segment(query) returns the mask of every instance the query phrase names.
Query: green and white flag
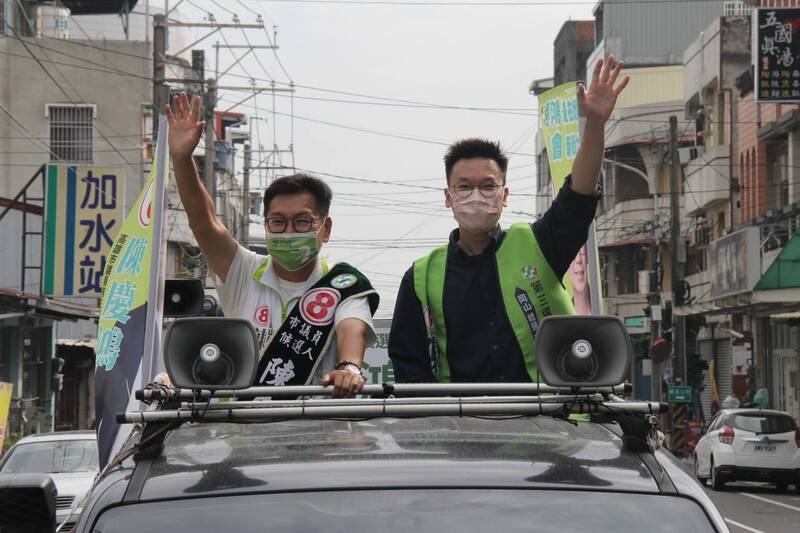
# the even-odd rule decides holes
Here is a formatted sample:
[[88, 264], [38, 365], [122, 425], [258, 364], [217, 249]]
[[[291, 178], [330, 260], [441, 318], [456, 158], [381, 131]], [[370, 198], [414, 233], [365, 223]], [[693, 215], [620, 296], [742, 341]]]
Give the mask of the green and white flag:
[[109, 254], [103, 282], [103, 294], [100, 308], [95, 380], [95, 406], [100, 464], [103, 468], [120, 448], [127, 434], [116, 421], [116, 413], [137, 408], [139, 402], [133, 396], [133, 391], [143, 387], [163, 365], [161, 346], [163, 278], [166, 243], [164, 236], [165, 195], [169, 169], [169, 155], [167, 149], [168, 124], [164, 115], [159, 118], [159, 136], [148, 180], [124, 222]]

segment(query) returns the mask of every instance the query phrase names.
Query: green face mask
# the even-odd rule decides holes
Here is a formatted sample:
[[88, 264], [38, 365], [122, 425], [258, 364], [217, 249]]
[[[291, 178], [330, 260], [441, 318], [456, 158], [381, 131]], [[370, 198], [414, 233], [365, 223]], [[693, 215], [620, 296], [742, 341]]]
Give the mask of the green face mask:
[[295, 271], [299, 270], [305, 266], [319, 254], [319, 247], [317, 239], [318, 235], [318, 231], [314, 232], [298, 233], [266, 233], [266, 246], [269, 253], [282, 267], [289, 271]]

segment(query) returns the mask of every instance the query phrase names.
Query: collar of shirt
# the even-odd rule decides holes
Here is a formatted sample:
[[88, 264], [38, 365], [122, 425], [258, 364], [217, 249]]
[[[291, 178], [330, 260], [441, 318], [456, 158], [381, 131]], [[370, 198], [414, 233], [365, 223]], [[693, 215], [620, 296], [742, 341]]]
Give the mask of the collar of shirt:
[[[278, 275], [275, 269], [271, 256], [267, 256], [256, 271], [259, 275], [254, 277], [257, 282], [268, 287], [273, 288], [277, 287], [278, 279]], [[329, 269], [327, 264], [322, 257], [318, 255], [315, 259], [316, 263], [307, 281], [312, 285], [318, 281]]]
[[[504, 235], [504, 231], [498, 223], [495, 231], [492, 235], [491, 239], [487, 247], [479, 256], [481, 256], [491, 251], [492, 253], [498, 247]], [[449, 239], [449, 249], [458, 253], [462, 257], [474, 257], [469, 255], [459, 246], [458, 241], [460, 236], [459, 229], [457, 228], [451, 232]]]

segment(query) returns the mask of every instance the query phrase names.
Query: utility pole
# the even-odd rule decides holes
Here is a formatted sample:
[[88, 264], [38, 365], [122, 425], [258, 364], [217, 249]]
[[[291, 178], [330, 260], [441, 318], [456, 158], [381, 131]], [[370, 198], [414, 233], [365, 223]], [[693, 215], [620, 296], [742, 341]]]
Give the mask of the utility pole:
[[241, 242], [243, 246], [247, 247], [249, 239], [249, 223], [250, 207], [249, 200], [250, 178], [250, 170], [251, 148], [249, 143], [245, 143], [244, 148], [243, 177], [242, 192], [242, 205], [241, 238]]
[[216, 213], [216, 178], [214, 168], [215, 144], [215, 108], [217, 88], [215, 79], [210, 78], [206, 80], [205, 103], [205, 128], [206, 126], [205, 136], [204, 184], [212, 199], [215, 215]]
[[683, 268], [686, 260], [680, 256], [684, 246], [680, 232], [680, 190], [681, 170], [678, 149], [677, 117], [673, 115], [669, 117], [670, 131], [671, 185], [671, 217], [672, 221], [671, 230], [671, 281], [672, 303], [672, 322], [670, 326], [672, 333], [672, 340], [675, 352], [674, 367], [674, 375], [682, 379], [682, 385], [686, 384], [686, 372], [685, 345], [683, 337], [683, 323], [676, 313], [678, 301], [676, 296], [679, 291], [679, 286], [684, 278]]
[[169, 89], [165, 82], [166, 36], [167, 27], [165, 14], [156, 14], [153, 18], [153, 105], [152, 128], [152, 138], [154, 144], [158, 133], [158, 116], [169, 97]]
[[[649, 292], [648, 303], [650, 307], [651, 329], [651, 346], [661, 335], [661, 314], [660, 259], [659, 228], [655, 224], [654, 229], [653, 241], [650, 245], [650, 261], [651, 269], [649, 273]], [[663, 374], [663, 363], [655, 360], [651, 358], [651, 400], [661, 402], [661, 385]]]

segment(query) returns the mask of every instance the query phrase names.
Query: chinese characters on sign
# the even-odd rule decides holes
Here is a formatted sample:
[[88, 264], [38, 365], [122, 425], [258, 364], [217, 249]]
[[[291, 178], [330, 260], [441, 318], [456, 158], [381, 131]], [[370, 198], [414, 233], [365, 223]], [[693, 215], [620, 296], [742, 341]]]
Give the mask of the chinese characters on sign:
[[[96, 366], [109, 371], [114, 368], [121, 354], [123, 339], [132, 331], [126, 327], [134, 311], [147, 301], [147, 295], [150, 284], [148, 264], [150, 260], [152, 229], [148, 225], [143, 225], [138, 216], [139, 207], [134, 206], [124, 223], [119, 235], [108, 251], [108, 257], [102, 259], [107, 268], [104, 272], [98, 332], [98, 344], [96, 352]], [[153, 186], [152, 180], [142, 193], [137, 202], [140, 206], [152, 197], [148, 193]]]
[[754, 49], [754, 61], [756, 72], [754, 90], [757, 100], [779, 102], [800, 101], [800, 40], [800, 9], [783, 8], [757, 9], [756, 41]]
[[363, 366], [364, 373], [367, 384], [374, 384], [394, 382], [395, 380], [392, 364], [388, 356], [388, 343], [391, 321], [387, 319], [375, 319], [374, 324], [376, 335], [376, 339], [374, 343], [366, 349]]
[[81, 296], [98, 298], [102, 295], [103, 279], [112, 245], [121, 225], [123, 212], [124, 168], [103, 168], [87, 166], [49, 165], [47, 172], [44, 293], [51, 296]]
[[[544, 102], [542, 106], [542, 118], [544, 129], [549, 132], [545, 134], [549, 157], [552, 162], [572, 161], [576, 157], [580, 141], [578, 130], [579, 118], [577, 100], [573, 97], [569, 97], [565, 95], [565, 97], [556, 97]], [[573, 125], [572, 131], [566, 130], [563, 126]]]

